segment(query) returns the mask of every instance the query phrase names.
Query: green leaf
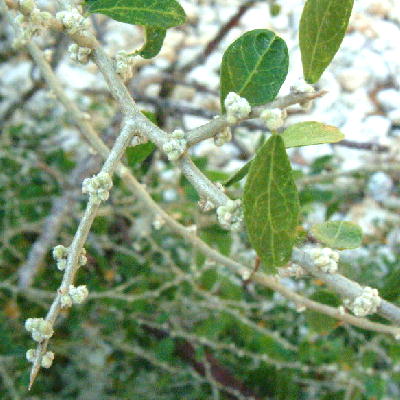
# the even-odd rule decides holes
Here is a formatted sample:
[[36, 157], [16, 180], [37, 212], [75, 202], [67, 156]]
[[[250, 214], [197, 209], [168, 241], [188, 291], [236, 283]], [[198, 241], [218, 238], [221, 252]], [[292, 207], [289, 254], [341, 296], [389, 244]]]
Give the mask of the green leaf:
[[146, 41], [143, 47], [138, 51], [138, 55], [146, 59], [154, 58], [160, 51], [162, 47], [166, 34], [166, 29], [148, 26], [145, 28], [146, 36]]
[[262, 260], [269, 272], [273, 272], [275, 267], [283, 265], [290, 259], [293, 245], [295, 241], [299, 214], [299, 201], [297, 189], [293, 177], [290, 162], [285, 149], [283, 139], [278, 135], [273, 135], [260, 149], [251, 165], [244, 191], [243, 201], [245, 222], [250, 242]]
[[143, 110], [140, 112], [154, 124], [157, 125], [157, 117], [155, 113], [150, 111], [144, 110]]
[[[312, 121], [310, 122], [304, 122], [295, 124], [286, 129], [281, 135], [283, 139], [286, 148], [329, 143], [334, 143], [344, 139], [343, 133], [336, 127]], [[225, 186], [230, 186], [244, 178], [247, 174], [253, 160], [251, 160], [236, 172], [225, 182]]]
[[347, 221], [330, 221], [323, 223], [314, 225], [312, 228], [312, 233], [316, 239], [332, 248], [343, 249], [353, 249], [361, 246], [362, 238], [362, 229], [357, 225]]
[[[238, 182], [244, 178], [247, 174], [251, 165], [252, 160], [250, 160], [242, 167], [230, 177], [229, 178], [224, 184], [224, 186], [228, 187]], [[256, 149], [260, 148], [265, 142], [266, 138], [265, 134], [261, 134], [256, 146]]]
[[184, 10], [176, 0], [114, 0], [97, 0], [93, 2], [86, 2], [87, 6], [86, 11], [90, 13], [98, 13], [106, 15], [118, 21], [134, 25], [150, 26], [165, 29], [183, 24], [186, 18]]
[[342, 42], [349, 22], [354, 0], [307, 0], [304, 7], [300, 23], [299, 34], [300, 47], [302, 59], [304, 76], [307, 82], [312, 83], [317, 82], [324, 71], [331, 62], [338, 50]]
[[[214, 225], [207, 227], [203, 228], [200, 232], [200, 238], [206, 243], [215, 248], [219, 250], [220, 253], [224, 255], [229, 255], [230, 250], [232, 242], [232, 238], [229, 231], [223, 229], [218, 225]], [[206, 258], [205, 255], [199, 252], [197, 256], [197, 265], [201, 266], [204, 262]]]
[[130, 168], [132, 168], [141, 163], [156, 149], [156, 146], [151, 142], [147, 142], [147, 143], [136, 145], [137, 146], [127, 148], [126, 153], [128, 164]]
[[221, 91], [220, 96], [222, 109], [225, 110], [224, 101], [229, 92], [234, 92], [247, 99], [249, 103], [253, 106], [261, 105], [273, 100], [276, 96], [287, 75], [289, 59], [287, 47], [285, 41], [279, 37], [274, 32], [264, 29], [260, 29], [247, 32], [230, 45], [224, 54], [221, 66]]
[[240, 181], [246, 176], [249, 171], [252, 161], [253, 160], [250, 160], [242, 167], [229, 178], [224, 184], [225, 187], [228, 187]]
[[344, 139], [343, 133], [336, 127], [317, 122], [311, 121], [309, 122], [303, 122], [292, 125], [285, 130], [281, 135], [284, 140], [285, 146], [287, 148], [320, 144], [329, 143], [334, 143]]
[[[337, 327], [337, 320], [326, 315], [312, 311], [308, 310], [305, 312], [307, 322], [310, 328], [314, 331], [320, 334], [328, 334], [332, 330]], [[311, 296], [311, 299], [317, 302], [335, 307], [338, 307], [341, 303], [337, 296], [325, 290], [322, 290], [315, 293]]]

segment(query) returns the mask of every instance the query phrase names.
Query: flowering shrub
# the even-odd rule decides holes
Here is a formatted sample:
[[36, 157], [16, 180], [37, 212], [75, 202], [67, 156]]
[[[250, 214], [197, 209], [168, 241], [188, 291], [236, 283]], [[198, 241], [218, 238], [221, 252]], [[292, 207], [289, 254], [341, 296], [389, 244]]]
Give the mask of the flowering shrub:
[[[150, 399], [259, 399], [263, 398], [292, 399], [365, 399], [398, 397], [400, 317], [397, 264], [399, 254], [393, 251], [390, 258], [378, 252], [386, 240], [386, 235], [363, 242], [362, 228], [342, 216], [354, 196], [363, 196], [363, 186], [347, 188], [347, 198], [336, 194], [335, 180], [347, 174], [329, 164], [332, 160], [322, 157], [299, 170], [293, 148], [343, 142], [344, 136], [338, 128], [318, 121], [289, 122], [291, 112], [308, 112], [325, 92], [317, 83], [337, 52], [344, 38], [353, 6], [353, 0], [307, 0], [300, 19], [299, 40], [304, 77], [290, 83], [288, 45], [271, 29], [254, 29], [243, 33], [225, 48], [220, 68], [220, 101], [213, 113], [201, 108], [195, 111], [208, 121], [191, 128], [184, 119], [194, 108], [177, 103], [172, 114], [170, 102], [178, 86], [192, 86], [204, 96], [210, 89], [186, 80], [192, 70], [203, 62], [257, 0], [242, 4], [201, 54], [188, 62], [182, 55], [186, 43], [172, 44], [176, 59], [154, 77], [147, 75], [169, 43], [169, 35], [191, 27], [184, 8], [177, 0], [97, 0], [43, 5], [32, 0], [0, 0], [4, 52], [17, 59], [20, 55], [32, 57], [32, 75], [41, 74], [20, 100], [35, 103], [17, 114], [11, 100], [3, 113], [0, 159], [2, 168], [1, 219], [4, 231], [0, 256], [2, 262], [0, 332], [0, 373], [7, 398]], [[225, 145], [243, 149], [236, 126], [245, 126], [247, 137], [255, 123], [260, 136], [243, 166], [231, 175], [220, 169], [210, 153], [203, 158], [195, 151], [209, 139], [222, 150]], [[137, 27], [136, 34], [144, 32], [144, 43], [132, 51], [103, 46], [110, 19]], [[97, 74], [92, 86], [78, 95], [66, 85], [56, 67], [64, 53], [88, 75]], [[318, 224], [309, 217], [310, 205], [319, 201], [332, 208]], [[140, 90], [146, 79], [160, 87], [156, 97]], [[392, 243], [398, 218], [387, 218], [382, 230], [391, 230]], [[269, 17], [279, 14], [278, 3], [268, 0]], [[355, 172], [359, 175], [382, 170], [380, 165]], [[289, 83], [289, 93], [277, 96], [285, 82]], [[66, 125], [78, 128], [63, 137]]]

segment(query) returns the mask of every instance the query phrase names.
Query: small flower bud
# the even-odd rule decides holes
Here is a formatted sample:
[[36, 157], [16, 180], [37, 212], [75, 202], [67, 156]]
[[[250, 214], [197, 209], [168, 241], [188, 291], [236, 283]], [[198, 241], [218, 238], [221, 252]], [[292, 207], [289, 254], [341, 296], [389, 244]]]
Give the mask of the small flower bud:
[[53, 362], [54, 358], [54, 353], [50, 351], [48, 351], [42, 358], [41, 362], [41, 366], [44, 368], [50, 368]]
[[70, 34], [74, 34], [80, 31], [85, 31], [89, 28], [89, 23], [87, 19], [83, 17], [77, 8], [70, 9], [72, 10], [58, 12], [56, 15], [56, 19], [62, 23], [65, 28]]
[[72, 301], [71, 296], [67, 294], [62, 294], [60, 300], [61, 308], [66, 309], [64, 308], [69, 308], [71, 307], [73, 302]]
[[75, 42], [69, 46], [68, 51], [70, 58], [74, 61], [84, 64], [88, 63], [90, 54], [91, 54], [92, 50], [93, 49], [78, 46]]
[[113, 185], [111, 177], [108, 173], [104, 172], [100, 172], [99, 174], [95, 175], [91, 178], [87, 178], [83, 181], [82, 188], [82, 193], [88, 193], [90, 198], [96, 203], [98, 204], [102, 201], [106, 201], [109, 197], [109, 191]]
[[337, 264], [339, 259], [339, 253], [329, 248], [324, 248], [322, 249], [318, 248], [314, 248], [309, 251], [309, 255], [310, 255], [316, 267], [318, 267], [322, 272], [329, 273], [333, 273], [337, 272], [338, 266]]
[[81, 285], [77, 287], [72, 286], [71, 284], [69, 287], [69, 295], [71, 298], [73, 303], [78, 304], [80, 304], [84, 302], [87, 298], [89, 293], [87, 288], [86, 285]]
[[166, 141], [163, 145], [163, 150], [166, 154], [169, 160], [172, 161], [178, 160], [186, 150], [187, 144], [183, 130], [177, 129], [171, 133]]
[[84, 248], [82, 248], [81, 253], [79, 257], [79, 265], [82, 266], [86, 265], [87, 263], [86, 249]]
[[25, 325], [26, 330], [32, 334], [32, 337], [35, 341], [40, 342], [51, 337], [54, 332], [51, 323], [47, 321], [42, 318], [30, 318], [26, 320]]
[[36, 357], [36, 350], [34, 349], [29, 349], [26, 353], [26, 357], [27, 361], [33, 363], [35, 361]]
[[225, 228], [234, 231], [238, 231], [241, 229], [243, 222], [243, 211], [241, 205], [241, 200], [228, 200], [226, 204], [217, 208], [217, 215], [219, 223]]
[[245, 118], [249, 115], [251, 111], [251, 107], [247, 99], [241, 97], [234, 92], [229, 92], [225, 99], [224, 104], [226, 109], [227, 117], [227, 122], [230, 124], [234, 124]]
[[37, 328], [39, 319], [35, 318], [28, 318], [25, 322], [25, 328], [28, 332], [32, 332], [33, 330]]
[[65, 270], [65, 269], [67, 265], [67, 261], [69, 250], [69, 249], [61, 245], [58, 245], [53, 248], [53, 258], [56, 260], [57, 264], [57, 268], [61, 271]]
[[134, 73], [134, 66], [136, 62], [137, 58], [136, 56], [130, 54], [123, 50], [121, 50], [116, 54], [115, 59], [115, 68], [117, 73], [121, 78], [124, 82], [132, 78]]
[[287, 114], [285, 110], [282, 110], [278, 108], [274, 108], [276, 109], [267, 109], [263, 111], [260, 115], [261, 120], [263, 121], [267, 128], [271, 131], [275, 131], [280, 128], [284, 125], [284, 119], [286, 118]]
[[351, 310], [356, 316], [363, 317], [372, 314], [376, 313], [376, 312], [379, 307], [381, 303], [381, 299], [379, 296], [378, 290], [373, 288], [368, 287], [364, 287], [360, 295], [353, 299], [345, 299], [344, 302], [345, 306]]
[[53, 257], [55, 260], [64, 259], [68, 257], [68, 251], [70, 250], [62, 245], [58, 245], [53, 248]]

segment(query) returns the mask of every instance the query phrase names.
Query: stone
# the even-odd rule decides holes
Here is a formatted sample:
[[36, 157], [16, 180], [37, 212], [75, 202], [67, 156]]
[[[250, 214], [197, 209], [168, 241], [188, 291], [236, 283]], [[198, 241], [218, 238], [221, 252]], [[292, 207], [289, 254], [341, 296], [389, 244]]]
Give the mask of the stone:
[[385, 89], [378, 92], [377, 96], [377, 100], [381, 106], [385, 111], [389, 111], [397, 109], [400, 109], [400, 91], [393, 88], [389, 88], [391, 89]]
[[369, 78], [371, 74], [367, 71], [362, 69], [350, 68], [352, 69], [347, 69], [340, 73], [338, 77], [340, 83], [343, 88], [348, 91], [352, 92], [361, 87], [365, 85]]

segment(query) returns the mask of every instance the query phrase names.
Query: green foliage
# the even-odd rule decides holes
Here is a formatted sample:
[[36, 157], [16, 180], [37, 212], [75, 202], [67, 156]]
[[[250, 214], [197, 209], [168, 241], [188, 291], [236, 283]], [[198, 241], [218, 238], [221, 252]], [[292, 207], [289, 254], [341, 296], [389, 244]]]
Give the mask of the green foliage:
[[314, 83], [318, 81], [324, 71], [331, 62], [340, 47], [346, 31], [353, 6], [354, 0], [307, 0], [303, 10], [300, 25], [299, 36], [303, 67], [304, 76], [307, 82]]
[[145, 27], [146, 36], [146, 40], [144, 45], [138, 52], [139, 55], [146, 59], [150, 59], [156, 56], [160, 51], [162, 47], [166, 34], [166, 29], [150, 26]]
[[146, 37], [144, 46], [136, 53], [146, 59], [154, 58], [161, 50], [166, 34], [166, 29], [181, 25], [185, 22], [186, 16], [184, 10], [176, 0], [154, 0], [150, 2], [147, 0], [121, 0], [117, 1], [111, 0], [98, 0], [90, 2], [86, 1], [86, 10], [90, 13], [98, 13], [106, 15], [118, 21], [134, 25], [141, 25], [145, 27], [145, 33]]
[[150, 1], [146, 0], [98, 0], [87, 3], [86, 11], [90, 13], [98, 13], [106, 15], [120, 22], [136, 25], [148, 26], [165, 29], [176, 26], [181, 25], [185, 22], [185, 13], [183, 9], [176, 0], [154, 0]]
[[329, 221], [321, 224], [317, 224], [312, 227], [312, 233], [315, 238], [331, 248], [336, 248], [341, 250], [346, 249], [353, 249], [361, 246], [362, 240], [362, 229], [357, 225], [347, 221]]
[[245, 187], [243, 201], [245, 223], [250, 242], [262, 260], [268, 272], [273, 272], [275, 267], [285, 264], [290, 258], [293, 245], [295, 241], [299, 214], [299, 201], [296, 186], [292, 175], [292, 171], [282, 138], [278, 135], [273, 135], [258, 152], [251, 166]]
[[149, 142], [141, 144], [131, 147], [127, 148], [126, 152], [127, 160], [129, 167], [132, 168], [136, 167], [137, 165], [141, 163], [149, 157], [152, 152], [156, 149], [156, 147], [152, 142]]
[[338, 128], [318, 122], [311, 121], [309, 122], [303, 122], [291, 125], [281, 135], [284, 141], [286, 148], [314, 145], [328, 143], [334, 143], [343, 140], [344, 136]]
[[231, 186], [236, 183], [240, 181], [247, 175], [249, 171], [253, 160], [250, 160], [242, 167], [236, 172], [229, 177], [229, 178], [224, 184], [225, 187], [227, 187]]
[[[231, 235], [227, 230], [223, 229], [218, 225], [212, 225], [201, 230], [200, 234], [200, 238], [205, 241], [209, 245], [218, 249], [222, 253], [220, 254], [229, 255], [231, 247], [232, 241]], [[198, 256], [198, 264], [201, 265], [205, 260], [205, 255], [200, 253]]]
[[[285, 148], [288, 148], [329, 143], [334, 143], [344, 139], [344, 136], [338, 128], [317, 122], [303, 122], [292, 125], [285, 130], [281, 135], [284, 141]], [[228, 187], [242, 180], [248, 173], [253, 160], [250, 160], [240, 169], [229, 177], [225, 184]]]
[[[321, 334], [328, 334], [332, 330], [337, 327], [338, 321], [326, 315], [312, 311], [308, 310], [305, 312], [308, 326], [315, 332]], [[334, 294], [325, 290], [320, 290], [313, 294], [310, 298], [315, 301], [324, 304], [329, 305], [333, 307], [338, 307], [341, 303], [339, 298]]]
[[229, 92], [234, 92], [247, 99], [251, 106], [261, 105], [273, 100], [276, 96], [286, 77], [288, 70], [288, 66], [289, 60], [287, 47], [285, 42], [273, 32], [265, 29], [259, 29], [247, 32], [230, 45], [224, 54], [221, 66], [221, 91], [220, 96], [222, 109], [224, 110], [224, 100]]

